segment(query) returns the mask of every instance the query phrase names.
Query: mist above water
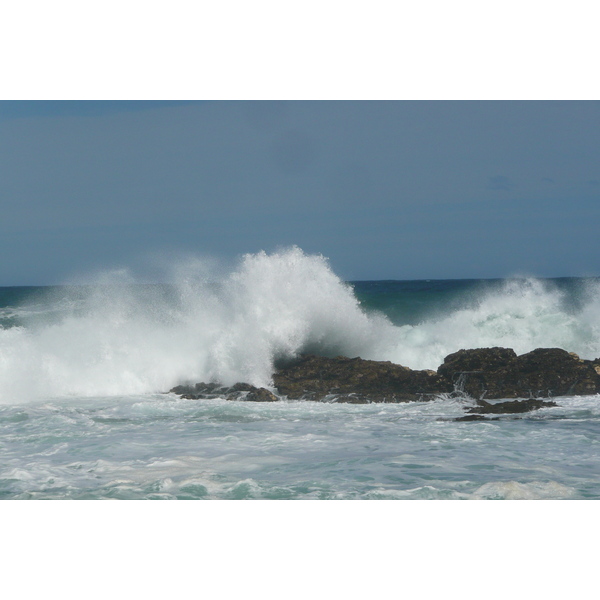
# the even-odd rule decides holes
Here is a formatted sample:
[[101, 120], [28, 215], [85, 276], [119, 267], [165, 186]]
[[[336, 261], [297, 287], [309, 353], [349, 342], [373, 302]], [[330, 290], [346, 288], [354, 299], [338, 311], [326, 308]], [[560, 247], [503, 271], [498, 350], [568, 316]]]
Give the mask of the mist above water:
[[99, 275], [94, 285], [50, 292], [20, 306], [6, 308], [21, 318], [21, 325], [0, 329], [0, 401], [10, 403], [36, 398], [68, 396], [111, 396], [166, 391], [180, 382], [218, 381], [228, 385], [240, 381], [269, 387], [276, 359], [293, 357], [305, 351], [330, 356], [343, 355], [396, 362], [410, 367], [436, 369], [446, 355], [461, 348], [507, 346], [522, 354], [537, 347], [561, 347], [587, 358], [600, 357], [600, 296], [597, 282], [587, 283], [576, 305], [568, 302], [564, 292], [545, 280], [508, 280], [468, 298], [461, 305], [439, 306], [419, 323], [410, 325], [398, 323], [360, 303], [351, 286], [335, 275], [324, 256], [307, 254], [295, 247], [270, 254], [263, 252], [246, 255], [227, 273], [214, 272], [210, 265], [190, 267], [173, 265], [174, 284], [165, 287], [134, 284], [135, 278], [126, 272]]

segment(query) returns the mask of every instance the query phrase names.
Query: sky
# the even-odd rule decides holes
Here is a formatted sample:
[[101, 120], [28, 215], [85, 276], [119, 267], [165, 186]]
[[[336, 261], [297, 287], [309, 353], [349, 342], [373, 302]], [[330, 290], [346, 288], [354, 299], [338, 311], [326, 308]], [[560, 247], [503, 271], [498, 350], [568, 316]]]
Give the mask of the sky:
[[0, 101], [0, 286], [59, 284], [98, 270], [128, 267], [150, 280], [157, 276], [153, 264], [195, 257], [232, 261], [244, 253], [269, 252], [292, 245], [327, 257], [334, 271], [346, 280], [484, 278], [529, 275], [544, 277], [600, 275], [600, 101], [17, 101]]

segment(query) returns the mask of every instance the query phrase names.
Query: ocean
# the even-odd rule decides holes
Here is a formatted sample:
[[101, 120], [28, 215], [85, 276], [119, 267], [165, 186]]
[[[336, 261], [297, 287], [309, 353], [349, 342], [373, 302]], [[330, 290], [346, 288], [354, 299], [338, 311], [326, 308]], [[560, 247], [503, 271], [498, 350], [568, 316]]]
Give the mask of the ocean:
[[462, 396], [399, 404], [353, 404], [281, 400], [273, 403], [183, 399], [168, 391], [177, 384], [204, 381], [272, 387], [271, 377], [278, 361], [305, 353], [392, 361], [416, 369], [436, 369], [447, 355], [462, 348], [511, 347], [519, 354], [541, 347], [560, 347], [588, 359], [600, 358], [600, 280], [596, 278], [388, 281], [342, 281], [324, 257], [293, 249], [247, 255], [227, 270], [200, 261], [175, 267], [167, 284], [141, 282], [125, 270], [103, 273], [83, 284], [42, 287], [0, 287], [0, 499], [328, 499], [332, 500], [517, 499], [600, 499], [600, 397], [554, 397], [558, 406], [487, 421], [456, 422], [473, 399]]

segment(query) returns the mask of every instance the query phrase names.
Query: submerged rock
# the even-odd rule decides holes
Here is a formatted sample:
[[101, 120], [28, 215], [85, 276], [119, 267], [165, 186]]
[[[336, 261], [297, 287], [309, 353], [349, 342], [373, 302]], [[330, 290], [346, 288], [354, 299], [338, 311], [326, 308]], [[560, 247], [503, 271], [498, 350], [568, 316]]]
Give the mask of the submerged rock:
[[518, 414], [530, 412], [546, 407], [557, 407], [556, 403], [552, 401], [546, 401], [539, 399], [529, 399], [527, 400], [516, 400], [491, 404], [483, 400], [478, 400], [475, 407], [466, 409], [467, 415], [453, 420], [458, 421], [463, 421], [498, 420], [498, 416], [489, 418], [485, 415], [494, 414], [492, 415], [503, 414]]
[[557, 407], [556, 403], [552, 401], [546, 401], [539, 399], [529, 399], [527, 400], [516, 400], [504, 402], [500, 402], [492, 404], [482, 400], [477, 401], [477, 405], [467, 410], [468, 413], [483, 414], [510, 414], [530, 412], [545, 407]]
[[499, 420], [499, 417], [491, 417], [489, 418], [484, 415], [478, 414], [471, 414], [453, 419], [455, 421], [492, 421]]

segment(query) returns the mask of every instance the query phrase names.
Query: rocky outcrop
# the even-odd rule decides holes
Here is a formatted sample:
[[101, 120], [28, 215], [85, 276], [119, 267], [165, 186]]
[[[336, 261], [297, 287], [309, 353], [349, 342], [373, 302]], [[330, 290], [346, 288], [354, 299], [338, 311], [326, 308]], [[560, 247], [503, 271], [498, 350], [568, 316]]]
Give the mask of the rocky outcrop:
[[[486, 348], [459, 351], [448, 356], [437, 371], [415, 370], [389, 362], [374, 361], [340, 356], [333, 358], [305, 355], [278, 368], [272, 377], [276, 393], [241, 382], [229, 388], [215, 383], [199, 383], [192, 386], [178, 386], [170, 391], [192, 399], [224, 397], [230, 399], [263, 402], [277, 401], [279, 396], [295, 399], [359, 403], [423, 401], [444, 395], [467, 395], [478, 401], [465, 420], [475, 420], [483, 415], [518, 413], [526, 412], [554, 404], [540, 399], [554, 396], [595, 394], [600, 392], [600, 359], [589, 361], [558, 348], [540, 349], [518, 356], [511, 348]], [[491, 403], [486, 400], [520, 398], [525, 400]]]
[[201, 382], [193, 385], [182, 385], [174, 387], [169, 391], [180, 396], [185, 399], [200, 399], [225, 398], [228, 400], [239, 400], [259, 402], [268, 402], [279, 401], [278, 397], [266, 388], [258, 388], [249, 384], [243, 383], [238, 383], [233, 386], [229, 387], [214, 383], [205, 383]]
[[279, 393], [293, 399], [323, 400], [327, 397], [335, 398], [339, 401], [358, 403], [379, 402], [403, 402], [430, 398], [437, 394], [452, 391], [453, 387], [451, 382], [433, 371], [418, 371], [389, 362], [383, 362], [343, 357], [330, 358], [308, 355], [277, 371], [273, 376], [274, 384]]
[[472, 350], [461, 350], [446, 357], [443, 364], [437, 369], [439, 375], [452, 381], [455, 386], [474, 398], [498, 399], [503, 398], [533, 398], [572, 395], [585, 395], [598, 393], [600, 389], [600, 378], [598, 374], [596, 361], [581, 360], [576, 354], [557, 348], [543, 348], [518, 356], [511, 349], [499, 348], [487, 348]]

